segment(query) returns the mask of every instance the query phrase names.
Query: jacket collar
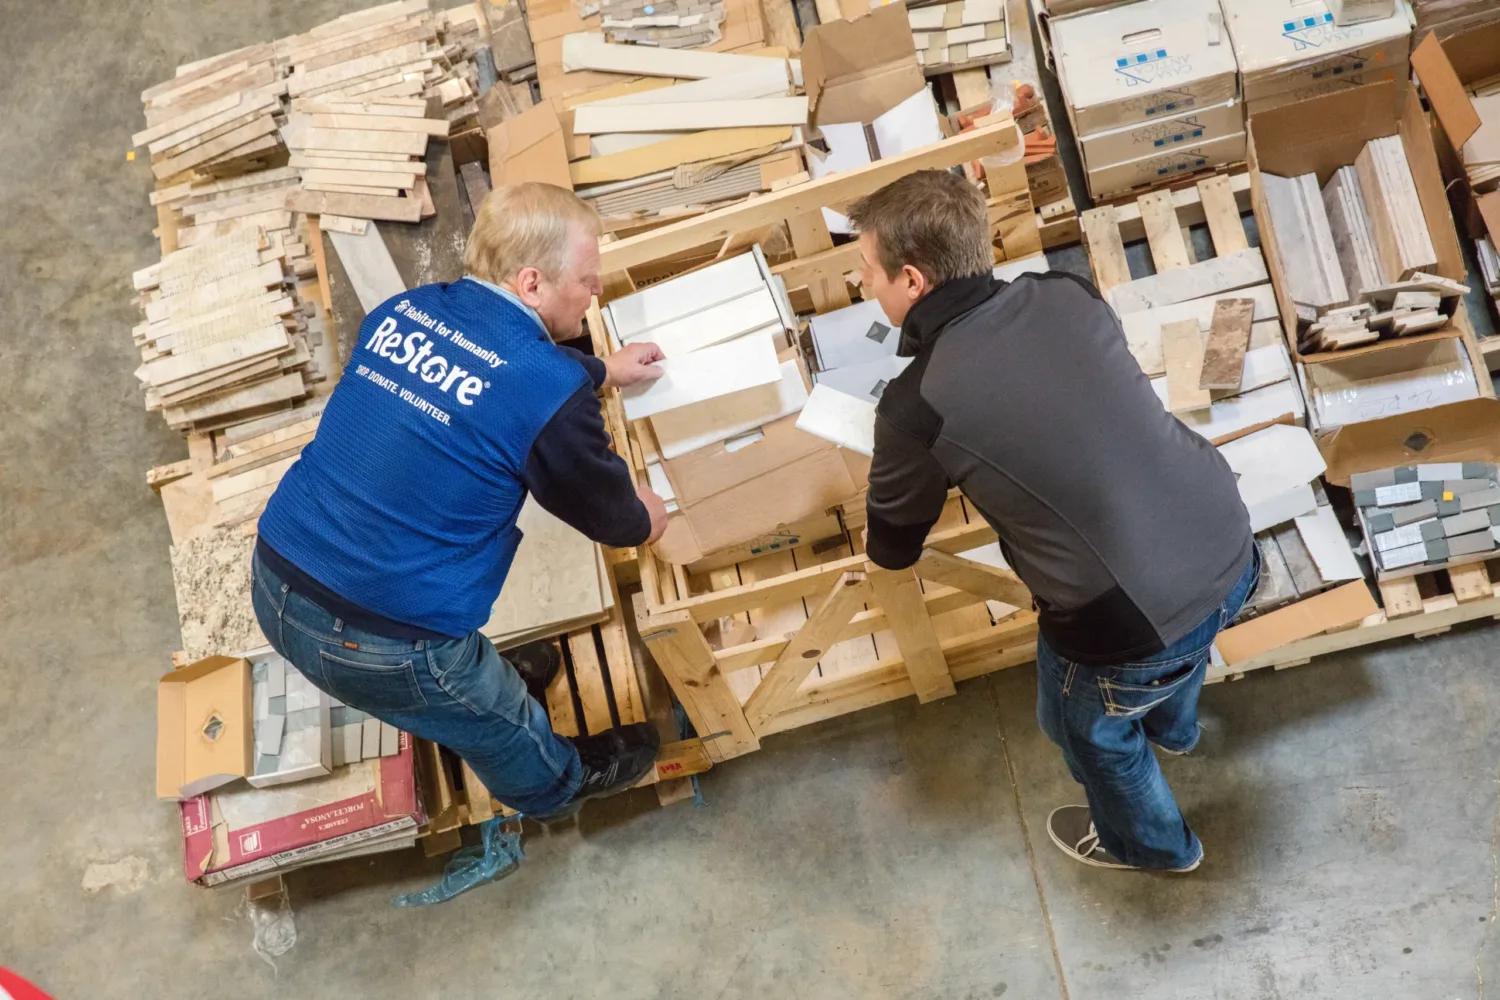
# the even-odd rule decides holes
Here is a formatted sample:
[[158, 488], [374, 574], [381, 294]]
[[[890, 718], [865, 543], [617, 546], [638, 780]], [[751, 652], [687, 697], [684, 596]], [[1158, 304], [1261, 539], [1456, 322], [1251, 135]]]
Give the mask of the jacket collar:
[[1006, 283], [997, 279], [988, 271], [978, 275], [947, 280], [911, 307], [901, 327], [901, 336], [897, 354], [902, 357], [913, 357], [932, 345], [945, 327], [954, 319], [971, 310], [990, 297]]

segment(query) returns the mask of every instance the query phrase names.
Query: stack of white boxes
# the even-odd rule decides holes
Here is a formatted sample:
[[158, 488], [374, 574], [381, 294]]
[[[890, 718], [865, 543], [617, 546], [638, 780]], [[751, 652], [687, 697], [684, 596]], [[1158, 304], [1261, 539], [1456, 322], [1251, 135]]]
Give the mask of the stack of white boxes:
[[1246, 146], [1243, 110], [1238, 94], [1236, 59], [1218, 0], [1141, 0], [1124, 6], [1052, 19], [1051, 29], [1056, 66], [1081, 154], [1091, 196], [1102, 199], [1244, 158]]
[[1221, 0], [1242, 77], [1243, 96], [1247, 116], [1342, 89], [1391, 80], [1404, 90], [1410, 78], [1409, 53], [1414, 20], [1406, 0], [1397, 0], [1392, 16], [1340, 27], [1324, 0]]

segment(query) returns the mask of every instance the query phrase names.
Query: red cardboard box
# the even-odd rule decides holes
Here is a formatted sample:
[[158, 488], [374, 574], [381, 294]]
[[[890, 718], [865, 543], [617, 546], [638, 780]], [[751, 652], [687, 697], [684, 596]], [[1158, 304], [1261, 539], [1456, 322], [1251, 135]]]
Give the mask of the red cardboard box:
[[402, 731], [398, 755], [374, 758], [339, 768], [326, 777], [258, 790], [242, 783], [209, 792], [181, 803], [187, 880], [206, 886], [219, 885], [353, 853], [380, 842], [412, 835], [425, 818], [415, 783], [413, 737]]

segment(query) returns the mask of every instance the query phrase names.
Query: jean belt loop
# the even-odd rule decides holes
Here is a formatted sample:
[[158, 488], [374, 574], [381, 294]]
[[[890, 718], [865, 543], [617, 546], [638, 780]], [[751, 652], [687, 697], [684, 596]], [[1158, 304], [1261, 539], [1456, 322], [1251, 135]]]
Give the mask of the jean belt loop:
[[344, 626], [344, 622], [342, 618], [335, 617], [333, 626], [333, 630], [337, 633], [342, 633]]

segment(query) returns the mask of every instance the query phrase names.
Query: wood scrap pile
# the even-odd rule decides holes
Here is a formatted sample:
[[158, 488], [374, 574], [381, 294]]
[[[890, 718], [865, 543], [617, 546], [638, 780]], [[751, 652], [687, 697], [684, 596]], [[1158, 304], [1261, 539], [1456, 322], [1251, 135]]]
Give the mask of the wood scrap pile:
[[310, 394], [312, 383], [322, 379], [325, 373], [312, 363], [307, 310], [299, 297], [288, 259], [291, 252], [281, 236], [256, 227], [201, 242], [167, 255], [161, 262], [136, 272], [133, 278], [146, 318], [132, 333], [144, 361], [136, 376], [145, 384], [147, 410], [160, 410], [170, 426], [188, 433], [214, 430], [288, 408]]
[[1500, 77], [1477, 82], [1469, 91], [1473, 106], [1480, 119], [1480, 126], [1463, 146], [1460, 156], [1474, 194], [1482, 194], [1500, 188]]
[[210, 176], [228, 175], [267, 166], [279, 148], [276, 119], [286, 87], [271, 44], [248, 46], [220, 56], [179, 66], [175, 76], [142, 92], [147, 127], [131, 136], [133, 146], [146, 146], [151, 156], [153, 174], [159, 182], [190, 172]]
[[1369, 344], [1379, 340], [1441, 330], [1447, 327], [1466, 286], [1437, 275], [1437, 255], [1400, 136], [1391, 136], [1367, 142], [1354, 163], [1338, 169], [1319, 192], [1316, 173], [1288, 178], [1262, 173], [1261, 184], [1269, 217], [1266, 238], [1276, 249], [1297, 312], [1299, 352], [1335, 351]]
[[610, 228], [649, 218], [701, 210], [771, 188], [775, 181], [803, 171], [798, 150], [808, 113], [808, 99], [793, 92], [797, 64], [778, 58], [681, 51], [666, 61], [643, 46], [613, 45], [596, 36], [572, 35], [563, 40], [566, 67], [647, 73], [671, 72], [686, 83], [657, 78], [632, 86], [629, 93], [588, 95], [572, 103], [570, 178], [579, 196], [592, 203]]
[[291, 154], [291, 164], [300, 171], [301, 186], [287, 195], [286, 206], [304, 213], [413, 223], [435, 212], [427, 186], [425, 156], [429, 137], [446, 138], [449, 128], [448, 120], [427, 117], [425, 98], [386, 97], [377, 101], [341, 101], [336, 93], [314, 98], [295, 98], [281, 134]]
[[1007, 4], [1002, 0], [918, 0], [908, 5], [908, 18], [919, 63], [927, 76], [1010, 61], [1011, 53], [1008, 39]]

